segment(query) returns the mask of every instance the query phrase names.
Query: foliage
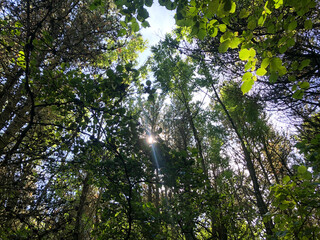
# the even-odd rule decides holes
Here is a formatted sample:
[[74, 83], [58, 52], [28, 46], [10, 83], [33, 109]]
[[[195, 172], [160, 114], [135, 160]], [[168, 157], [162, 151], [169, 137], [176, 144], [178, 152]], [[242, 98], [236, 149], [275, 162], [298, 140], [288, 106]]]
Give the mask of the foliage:
[[304, 154], [307, 160], [308, 165], [312, 166], [314, 171], [318, 173], [319, 173], [320, 168], [320, 158], [319, 160], [320, 154], [319, 156], [320, 150], [320, 136], [318, 131], [317, 131], [319, 124], [319, 114], [316, 114], [309, 119], [304, 122], [300, 128], [299, 141], [296, 145], [296, 146], [300, 151], [303, 155]]
[[[123, 185], [122, 189], [121, 208], [130, 223], [124, 231], [130, 237], [133, 214], [132, 207], [127, 208], [128, 201], [122, 197], [130, 195], [130, 201], [140, 201], [136, 196], [138, 175], [133, 179], [129, 179], [133, 169], [137, 168], [133, 152], [123, 145], [127, 141], [137, 141], [137, 120], [133, 111], [125, 108], [129, 85], [138, 78], [138, 73], [134, 68], [136, 56], [136, 51], [143, 50], [143, 42], [140, 36], [128, 36], [126, 40], [117, 35], [120, 28], [118, 16], [114, 14], [111, 3], [106, 2], [97, 9], [93, 9], [89, 2], [85, 4], [72, 1], [49, 2], [43, 1], [29, 1], [16, 4], [5, 0], [1, 14], [1, 49], [2, 53], [1, 64], [1, 173], [1, 238], [13, 238], [21, 236], [27, 238], [52, 238], [55, 233], [62, 238], [71, 238], [84, 239], [91, 235], [94, 223], [93, 219], [98, 217], [95, 206], [100, 206], [100, 201], [105, 202], [104, 192], [112, 186], [115, 176], [119, 175], [117, 181]], [[108, 176], [109, 183], [101, 180], [106, 177], [97, 170], [113, 159], [116, 163]], [[102, 204], [102, 214], [106, 206]], [[110, 199], [112, 194], [105, 199]]]
[[276, 211], [267, 215], [266, 218], [274, 217], [276, 225], [276, 235], [280, 237], [280, 239], [309, 239], [319, 235], [319, 194], [318, 192], [319, 180], [313, 177], [311, 172], [309, 172], [305, 166], [303, 165], [297, 167], [297, 172], [293, 177], [286, 176], [283, 180], [282, 184], [275, 185], [271, 189], [274, 198], [273, 205], [278, 208]]
[[[273, 239], [319, 239], [319, 73], [319, 2], [315, 0], [253, 1], [214, 0], [210, 1], [160, 0], [159, 4], [170, 10], [176, 10], [177, 30], [152, 48], [152, 55], [144, 66], [137, 68], [138, 53], [145, 50], [145, 42], [139, 34], [140, 27], [149, 27], [147, 8], [153, 4], [153, 0], [137, 1], [118, 0], [66, 1], [44, 1], [40, 0], [8, 1], [3, 0], [0, 9], [0, 239], [7, 239]], [[274, 105], [278, 115], [299, 116], [296, 132], [283, 132], [270, 121], [270, 109]], [[149, 136], [153, 137], [153, 142], [146, 142]], [[286, 125], [293, 128], [293, 121]]]
[[[295, 81], [295, 76], [298, 71], [306, 71], [312, 74], [315, 71], [317, 64], [307, 52], [313, 52], [318, 55], [317, 40], [306, 40], [306, 36], [315, 36], [318, 32], [318, 27], [313, 27], [318, 25], [319, 13], [318, 8], [319, 2], [313, 0], [301, 2], [299, 1], [247, 1], [216, 0], [212, 1], [191, 1], [187, 3], [184, 1], [174, 1], [177, 13], [176, 20], [177, 25], [185, 28], [184, 32], [190, 37], [195, 37], [201, 40], [208, 38], [215, 38], [219, 43], [219, 52], [224, 53], [231, 49], [238, 49], [238, 55], [240, 59], [246, 63], [244, 68], [242, 92], [247, 93], [252, 87], [257, 78], [267, 75], [271, 84], [286, 74], [290, 76], [291, 81]], [[308, 80], [304, 79], [300, 83], [296, 83], [293, 97], [297, 99], [301, 99], [305, 90], [309, 88]], [[291, 61], [285, 56], [292, 56], [292, 51], [298, 51], [299, 61]], [[172, 2], [171, 1], [163, 1], [166, 6]]]

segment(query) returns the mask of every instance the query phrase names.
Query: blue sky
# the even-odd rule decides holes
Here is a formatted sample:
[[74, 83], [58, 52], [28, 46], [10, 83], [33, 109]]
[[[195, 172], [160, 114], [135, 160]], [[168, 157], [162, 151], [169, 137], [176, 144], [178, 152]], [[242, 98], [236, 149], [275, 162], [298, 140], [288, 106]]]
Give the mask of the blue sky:
[[146, 20], [149, 22], [150, 26], [151, 27], [143, 29], [142, 28], [141, 33], [144, 39], [148, 41], [148, 48], [144, 53], [140, 54], [139, 61], [139, 65], [141, 65], [146, 61], [148, 56], [151, 54], [150, 47], [158, 43], [160, 39], [164, 38], [165, 34], [172, 31], [174, 28], [175, 22], [174, 17], [175, 11], [170, 11], [168, 10], [164, 7], [159, 5], [158, 1], [154, 1], [154, 2], [151, 8], [146, 7], [149, 13], [149, 18]]

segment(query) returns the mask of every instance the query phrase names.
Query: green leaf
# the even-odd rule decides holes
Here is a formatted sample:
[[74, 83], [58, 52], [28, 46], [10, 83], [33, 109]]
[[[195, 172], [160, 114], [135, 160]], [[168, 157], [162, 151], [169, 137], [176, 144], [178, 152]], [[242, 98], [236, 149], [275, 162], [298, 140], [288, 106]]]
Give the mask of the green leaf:
[[150, 102], [154, 102], [155, 98], [154, 93], [153, 95], [152, 93], [148, 95], [148, 101]]
[[122, 72], [124, 69], [123, 65], [118, 65], [117, 64], [116, 69], [118, 72]]
[[307, 170], [308, 169], [304, 166], [302, 165], [298, 167], [298, 173], [300, 174], [304, 174]]
[[252, 67], [253, 63], [252, 61], [248, 61], [245, 65], [245, 69], [243, 70], [247, 71]]
[[241, 89], [243, 93], [244, 94], [250, 91], [254, 83], [254, 80], [252, 78], [252, 74], [251, 72], [247, 72], [243, 75], [242, 79], [243, 83], [241, 86]]
[[292, 70], [294, 70], [294, 71], [298, 69], [299, 63], [296, 61], [294, 61], [291, 65]]
[[228, 31], [229, 32], [226, 32], [221, 36], [220, 41], [221, 43], [233, 37], [234, 36], [233, 33]]
[[288, 78], [289, 81], [292, 82], [296, 81], [296, 77], [292, 75], [289, 75]]
[[[276, 234], [277, 236], [282, 238], [286, 236], [288, 232], [287, 230], [285, 231], [280, 231], [276, 232]], [[281, 210], [285, 210], [286, 209], [281, 209], [281, 206], [280, 208]]]
[[304, 28], [308, 30], [311, 30], [313, 25], [312, 21], [310, 20], [306, 20], [304, 23]]
[[256, 27], [256, 19], [254, 18], [251, 19], [249, 17], [250, 21], [249, 21], [247, 26], [249, 30], [254, 30]]
[[239, 18], [246, 18], [250, 15], [250, 11], [246, 10], [248, 9], [242, 8], [239, 14]]
[[233, 37], [235, 38], [230, 39], [229, 47], [233, 49], [237, 48], [240, 43], [241, 43], [241, 39], [237, 37]]
[[308, 171], [307, 171], [303, 174], [302, 175], [303, 179], [308, 180], [312, 180], [313, 176], [312, 178], [312, 174]]
[[254, 80], [251, 78], [243, 82], [243, 84], [241, 86], [241, 90], [243, 94], [245, 94], [250, 91], [254, 83]]
[[98, 6], [94, 4], [91, 4], [89, 8], [91, 11], [92, 11], [98, 8]]
[[256, 27], [257, 26], [256, 19], [254, 18], [250, 19], [249, 17], [250, 21], [248, 23], [248, 29], [250, 30], [254, 30]]
[[120, 21], [121, 26], [125, 28], [127, 27], [127, 23], [124, 21]]
[[282, 180], [284, 184], [286, 184], [291, 180], [289, 176], [285, 176]]
[[249, 50], [244, 48], [245, 49], [241, 49], [239, 53], [239, 58], [244, 61], [249, 59], [250, 55], [250, 51]]
[[259, 76], [263, 76], [267, 73], [266, 69], [262, 68], [258, 68], [260, 69], [257, 69], [256, 74]]
[[288, 31], [292, 31], [296, 29], [297, 25], [297, 21], [295, 20], [293, 20], [293, 22], [292, 20], [288, 26]]
[[194, 5], [194, 7], [189, 7], [188, 12], [188, 14], [189, 18], [191, 16], [192, 17], [197, 15], [198, 9], [198, 7], [197, 9]]
[[148, 21], [143, 21], [145, 22], [142, 22], [141, 26], [145, 28], [150, 27], [150, 25]]
[[286, 47], [287, 46], [289, 48], [295, 45], [295, 39], [293, 38], [289, 38], [287, 41]]
[[252, 48], [251, 47], [249, 51], [250, 57], [255, 57], [256, 55], [256, 51]]
[[134, 32], [138, 32], [140, 28], [138, 23], [137, 22], [133, 22], [131, 25], [132, 31]]
[[214, 14], [217, 12], [219, 4], [219, 0], [211, 0], [213, 1], [209, 1], [208, 6], [208, 11]]
[[243, 75], [242, 80], [243, 81], [248, 81], [250, 78], [251, 80], [252, 74], [251, 72], [247, 72]]
[[220, 44], [218, 49], [219, 53], [223, 53], [227, 51], [229, 47], [230, 40], [227, 40], [221, 43]]
[[168, 10], [172, 10], [176, 9], [177, 5], [176, 1], [173, 2], [169, 1], [168, 1], [166, 5], [166, 7]]
[[218, 29], [219, 28], [215, 27], [210, 29], [210, 33], [209, 33], [211, 37], [216, 37], [218, 33]]
[[258, 24], [259, 26], [263, 26], [266, 19], [266, 15], [264, 15], [260, 16], [260, 18], [258, 20]]
[[138, 16], [144, 19], [148, 18], [149, 17], [149, 13], [148, 12], [145, 8], [141, 7], [143, 8], [139, 8], [138, 11]]
[[121, 29], [118, 31], [118, 35], [121, 36], [125, 36], [127, 32], [126, 29]]
[[112, 79], [116, 76], [115, 75], [112, 69], [109, 68], [107, 71], [107, 76]]
[[282, 66], [280, 66], [278, 70], [279, 76], [282, 76], [286, 74], [287, 72], [287, 71], [286, 67]]
[[197, 34], [198, 38], [201, 40], [203, 40], [205, 37], [207, 33], [205, 29], [200, 29]]
[[270, 62], [270, 59], [269, 58], [265, 58], [265, 60], [264, 58], [261, 64], [261, 68], [265, 68], [263, 69], [267, 68]]
[[220, 31], [223, 32], [227, 31], [226, 30], [226, 25], [225, 24], [221, 24], [218, 26]]
[[285, 53], [287, 50], [287, 45], [284, 45], [280, 47], [279, 52], [281, 54]]
[[20, 21], [16, 21], [14, 25], [16, 28], [21, 28], [23, 26]]
[[247, 59], [251, 58], [255, 57], [256, 53], [256, 51], [252, 48], [248, 49], [250, 50], [243, 48], [245, 49], [240, 50], [239, 54], [239, 58], [242, 60], [249, 60]]
[[199, 31], [199, 24], [197, 23], [193, 25], [192, 28], [191, 35], [197, 35]]
[[281, 58], [275, 57], [271, 59], [270, 64], [270, 70], [275, 72], [278, 71], [280, 66], [282, 66], [282, 60], [280, 59]]
[[292, 91], [295, 91], [297, 89], [297, 85], [296, 84], [292, 86]]
[[273, 24], [269, 24], [265, 27], [267, 27], [267, 32], [273, 34], [275, 33], [275, 25]]
[[307, 82], [301, 82], [303, 83], [299, 83], [300, 88], [303, 89], [308, 89], [310, 86], [311, 85]]
[[299, 70], [301, 71], [302, 69], [310, 64], [310, 59], [306, 59], [302, 61], [298, 69]]
[[153, 3], [153, 0], [145, 0], [145, 4], [147, 7], [151, 7]]
[[[288, 204], [280, 204], [279, 208], [282, 210], [286, 210], [288, 208]], [[285, 236], [284, 234], [283, 236]]]
[[98, 8], [98, 7], [102, 5], [102, 1], [100, 0], [94, 0], [94, 1], [89, 7], [90, 10], [94, 10]]
[[270, 83], [275, 83], [276, 82], [278, 78], [278, 74], [275, 72], [271, 72], [269, 79]]
[[274, 5], [276, 9], [280, 8], [283, 4], [283, 0], [274, 0]]
[[229, 12], [230, 13], [235, 13], [236, 7], [235, 1], [234, 3], [232, 0], [231, 8]]
[[299, 89], [300, 90], [296, 90], [292, 96], [294, 99], [302, 99], [304, 94], [304, 91], [303, 91]]
[[224, 11], [229, 12], [231, 9], [232, 5], [232, 1], [230, 0], [224, 0]]
[[266, 14], [271, 14], [272, 13], [268, 7], [268, 2], [267, 0], [264, 6], [264, 9]]
[[91, 11], [96, 10], [98, 7], [98, 5], [97, 5], [93, 3], [93, 4], [90, 5], [89, 8]]
[[158, 1], [161, 6], [166, 6], [166, 5], [168, 1], [169, 0], [160, 0]]
[[192, 154], [192, 156], [197, 156], [199, 151], [198, 150], [197, 148], [190, 148], [190, 150]]

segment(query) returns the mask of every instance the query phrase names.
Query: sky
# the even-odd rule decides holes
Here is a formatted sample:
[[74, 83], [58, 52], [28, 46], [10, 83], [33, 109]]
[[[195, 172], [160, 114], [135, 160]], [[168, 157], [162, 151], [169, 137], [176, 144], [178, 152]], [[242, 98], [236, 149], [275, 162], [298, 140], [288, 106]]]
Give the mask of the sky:
[[[140, 66], [144, 64], [147, 59], [151, 54], [151, 49], [150, 51], [151, 46], [155, 45], [162, 39], [163, 39], [166, 33], [170, 33], [175, 27], [175, 22], [174, 17], [175, 11], [169, 11], [164, 7], [159, 5], [158, 1], [154, 1], [152, 7], [146, 7], [149, 13], [149, 17], [147, 20], [151, 26], [148, 28], [143, 28], [141, 31], [143, 38], [148, 41], [148, 49], [141, 53], [138, 60]], [[272, 124], [279, 130], [282, 131], [288, 130], [288, 126], [287, 119], [285, 121], [282, 116], [280, 117], [275, 114], [271, 113], [270, 114]], [[197, 93], [194, 99], [196, 101], [203, 101], [204, 95], [203, 93]], [[210, 102], [208, 98], [204, 101], [204, 106], [208, 106], [209, 102]]]
[[[175, 10], [171, 11], [167, 10], [166, 7], [159, 5], [158, 1], [154, 1], [152, 8], [146, 7], [149, 13], [149, 17], [147, 20], [151, 26], [148, 28], [144, 28], [140, 31], [144, 39], [148, 41], [148, 49], [143, 52], [139, 57], [138, 61], [140, 66], [144, 64], [147, 59], [151, 54], [150, 48], [158, 43], [162, 39], [164, 38], [166, 33], [170, 33], [175, 27], [175, 21], [174, 17], [175, 13]], [[194, 97], [194, 101], [200, 101], [202, 102], [205, 96], [202, 92], [198, 92]], [[210, 101], [207, 97], [205, 103], [204, 101], [204, 106], [208, 106]], [[150, 80], [153, 80], [153, 75], [149, 75]]]
[[[151, 54], [151, 46], [155, 45], [162, 39], [163, 39], [166, 33], [170, 33], [175, 27], [175, 21], [174, 19], [175, 11], [171, 11], [167, 10], [164, 6], [159, 5], [158, 1], [154, 1], [152, 7], [146, 7], [149, 13], [149, 17], [147, 20], [151, 26], [148, 28], [144, 28], [140, 31], [144, 39], [148, 41], [147, 48], [144, 52], [140, 54], [139, 59], [138, 57], [139, 66], [143, 65], [147, 59]], [[284, 121], [283, 116], [277, 116], [276, 114], [270, 113], [270, 121], [278, 130], [283, 131], [287, 130], [292, 131], [294, 129], [288, 129], [289, 126], [286, 118]], [[203, 101], [204, 95], [203, 93], [197, 93], [194, 98], [195, 101]], [[210, 101], [207, 97], [204, 103], [204, 107], [208, 106]]]
[[147, 20], [151, 26], [149, 28], [145, 28], [140, 31], [144, 39], [148, 41], [148, 49], [141, 53], [139, 59], [139, 65], [141, 66], [147, 59], [150, 56], [151, 52], [150, 50], [151, 46], [156, 45], [160, 40], [164, 38], [165, 34], [170, 32], [174, 29], [175, 23], [174, 17], [175, 11], [169, 11], [164, 7], [159, 5], [158, 1], [154, 1], [152, 7], [146, 7], [149, 13], [149, 17]]

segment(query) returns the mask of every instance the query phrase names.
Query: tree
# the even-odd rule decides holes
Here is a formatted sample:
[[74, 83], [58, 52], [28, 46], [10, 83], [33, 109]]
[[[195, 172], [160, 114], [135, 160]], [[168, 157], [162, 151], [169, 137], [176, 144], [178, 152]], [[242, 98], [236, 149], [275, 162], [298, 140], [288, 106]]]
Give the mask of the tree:
[[[317, 17], [314, 19], [315, 27], [310, 27], [313, 17], [318, 16], [317, 1], [309, 1], [308, 5], [294, 1], [253, 2], [243, 1], [235, 3], [231, 1], [207, 1], [198, 2], [194, 1], [188, 2], [177, 1], [172, 5], [177, 9], [176, 22], [181, 28], [177, 30], [178, 39], [185, 39], [191, 44], [185, 47], [175, 40], [170, 42], [171, 46], [196, 60], [206, 61], [213, 74], [226, 73], [232, 78], [242, 76], [241, 91], [247, 94], [257, 80], [261, 85], [255, 84], [256, 90], [250, 93], [251, 98], [257, 96], [265, 101], [273, 102], [276, 107], [288, 109], [295, 115], [310, 123], [310, 117], [318, 111], [317, 93], [318, 87], [317, 63], [314, 58], [318, 53], [318, 41], [308, 41], [307, 36], [313, 36], [318, 32]], [[252, 180], [255, 187], [255, 192], [262, 217], [267, 214], [268, 210], [259, 189], [259, 181], [253, 159], [257, 160], [266, 181], [270, 181], [269, 174], [263, 165], [261, 160], [266, 159], [275, 181], [279, 184], [280, 180], [275, 167], [275, 158], [270, 153], [275, 153], [281, 166], [282, 178], [287, 174], [292, 175], [294, 171], [290, 169], [285, 158], [289, 156], [287, 150], [282, 153], [269, 149], [266, 139], [253, 139], [255, 133], [246, 127], [246, 116], [242, 115], [244, 112], [232, 117], [225, 106], [223, 108], [241, 144]], [[254, 153], [255, 149], [249, 144], [257, 145], [261, 141], [265, 156], [261, 156], [259, 152]], [[210, 77], [200, 83], [208, 88], [211, 84], [215, 88], [213, 84], [216, 77]], [[238, 64], [239, 60], [244, 61], [244, 72], [238, 67], [233, 67], [232, 63]], [[269, 236], [274, 235], [272, 223], [266, 228]], [[217, 89], [213, 89], [216, 96], [221, 105], [225, 105], [219, 98]], [[251, 117], [255, 115], [250, 110], [242, 109]], [[163, 5], [170, 9], [170, 1], [163, 1]], [[275, 138], [273, 131], [263, 130], [267, 136], [271, 133]], [[309, 156], [308, 150], [304, 151], [304, 142], [299, 147]], [[256, 121], [253, 127], [264, 127]], [[235, 124], [239, 115], [241, 120], [239, 125]], [[317, 150], [313, 149], [312, 156], [317, 155]], [[289, 150], [292, 144], [286, 141]], [[266, 225], [270, 222], [272, 218], [267, 218]], [[232, 69], [222, 70], [229, 65]], [[317, 143], [317, 137], [312, 142]], [[261, 67], [255, 67], [259, 63]], [[313, 123], [313, 127], [318, 128]]]
[[[220, 120], [231, 130], [230, 136], [237, 141], [229, 139], [231, 147], [237, 146], [241, 149], [239, 152], [230, 156], [233, 161], [237, 159], [236, 154], [239, 156], [241, 166], [245, 166], [248, 170], [251, 181], [242, 187], [246, 198], [256, 202], [252, 207], [257, 207], [260, 214], [254, 216], [260, 219], [260, 224], [264, 223], [266, 232], [269, 237], [275, 236], [274, 224], [270, 218], [264, 218], [274, 207], [268, 203], [270, 202], [269, 190], [272, 184], [280, 184], [282, 180], [287, 175], [293, 175], [292, 170], [288, 165], [298, 163], [295, 158], [290, 157], [293, 151], [292, 145], [285, 135], [278, 134], [267, 122], [264, 106], [261, 99], [258, 94], [249, 96], [243, 96], [238, 83], [223, 83], [221, 88], [220, 97], [215, 85], [217, 81], [208, 70], [208, 65], [204, 64], [202, 59], [195, 58], [192, 62], [187, 57], [184, 63], [177, 50], [178, 41], [169, 37], [161, 44], [154, 48], [155, 58], [153, 69], [158, 83], [161, 87], [163, 91], [167, 91], [172, 94], [174, 104], [178, 103], [184, 108], [188, 108], [188, 104], [182, 96], [187, 92], [195, 92], [197, 85], [202, 86], [212, 91], [212, 99], [215, 100], [215, 104], [226, 117], [220, 116]], [[221, 187], [220, 176], [215, 176], [215, 170], [210, 178], [214, 183], [216, 189]], [[222, 225], [214, 225], [211, 234], [214, 235], [214, 231], [218, 231], [226, 226]], [[209, 222], [214, 223], [217, 215], [213, 215]], [[165, 69], [172, 69], [170, 75], [165, 72]], [[244, 216], [250, 229], [249, 218]], [[224, 238], [220, 231], [216, 237]], [[208, 168], [210, 161], [208, 158], [205, 163]], [[263, 227], [258, 230], [257, 228], [250, 232], [257, 231], [263, 231]], [[188, 148], [184, 147], [184, 151], [188, 153]], [[252, 187], [252, 192], [248, 194], [248, 190]], [[196, 68], [198, 76], [194, 77]], [[181, 88], [183, 82], [186, 84], [184, 88]], [[186, 142], [181, 146], [188, 146]], [[191, 122], [189, 130], [192, 131]], [[225, 208], [221, 204], [220, 209]], [[209, 153], [203, 152], [204, 156]], [[176, 69], [179, 74], [175, 74]], [[222, 209], [219, 214], [223, 214]], [[189, 72], [190, 68], [194, 71]], [[187, 116], [186, 120], [190, 120]], [[194, 126], [198, 126], [193, 122]]]
[[[319, 106], [316, 97], [319, 89], [318, 82], [318, 64], [316, 60], [319, 53], [318, 42], [313, 40], [313, 36], [317, 36], [319, 29], [318, 18], [318, 1], [311, 1], [300, 3], [293, 1], [262, 1], [258, 2], [246, 1], [239, 1], [235, 2], [228, 0], [224, 1], [208, 1], [184, 3], [183, 1], [175, 1], [177, 14], [176, 19], [179, 34], [193, 44], [181, 49], [188, 55], [205, 55], [206, 60], [215, 66], [216, 70], [228, 75], [232, 78], [236, 77], [242, 80], [242, 93], [247, 93], [257, 81], [254, 90], [258, 90], [266, 102], [271, 103], [273, 108], [290, 111], [293, 115], [292, 119], [298, 117], [304, 120], [310, 117]], [[169, 4], [170, 1], [164, 1], [163, 5]]]
[[[126, 131], [135, 131], [136, 122], [130, 112], [126, 114], [124, 99], [128, 92], [129, 85], [138, 75], [133, 65], [136, 57], [135, 51], [143, 50], [141, 37], [128, 34], [126, 39], [120, 39], [118, 34], [122, 29], [111, 2], [105, 2], [94, 10], [90, 2], [66, 1], [51, 2], [43, 1], [30, 1], [20, 2], [2, 1], [1, 20], [1, 105], [1, 186], [1, 237], [8, 238], [23, 236], [27, 238], [51, 238], [56, 231], [63, 237], [71, 236], [76, 239], [84, 239], [91, 234], [93, 221], [102, 192], [93, 180], [92, 165], [98, 166], [100, 156], [111, 156], [122, 161], [121, 172], [125, 171], [129, 163], [122, 154], [115, 150], [119, 141], [107, 135], [105, 128], [107, 125], [112, 136], [120, 121], [124, 127], [128, 124], [131, 128]], [[135, 185], [132, 185], [127, 171], [124, 193], [131, 193]], [[131, 220], [133, 214], [129, 207], [126, 214]], [[127, 232], [129, 239], [131, 229], [130, 220]], [[106, 145], [100, 143], [113, 140]]]
[[[308, 0], [302, 3], [293, 0], [277, 1], [218, 0], [208, 1], [160, 0], [160, 4], [177, 11], [176, 20], [179, 28], [152, 49], [153, 56], [138, 70], [136, 60], [139, 52], [144, 50], [144, 41], [137, 31], [149, 25], [147, 8], [153, 1], [102, 0], [82, 1], [51, 1], [31, 0], [14, 2], [3, 0], [0, 9], [0, 174], [0, 239], [243, 239], [319, 239], [319, 183], [318, 54], [318, 0]], [[268, 120], [270, 105], [278, 111], [284, 108], [291, 111], [281, 113], [299, 117], [297, 133], [283, 133]], [[153, 141], [146, 142], [151, 134]]]
[[[211, 147], [218, 144], [216, 148], [219, 152], [221, 147], [217, 141], [219, 141], [219, 137], [212, 135], [207, 135], [206, 131], [203, 132], [203, 136], [199, 136], [198, 129], [201, 128], [198, 121], [205, 116], [199, 117], [201, 111], [201, 105], [195, 105], [191, 104], [192, 97], [188, 94], [195, 91], [195, 86], [204, 80], [196, 78], [194, 72], [196, 65], [187, 59], [184, 62], [170, 43], [173, 41], [168, 37], [162, 44], [154, 48], [154, 61], [152, 67], [155, 72], [155, 76], [163, 91], [168, 92], [171, 96], [173, 106], [178, 106], [177, 110], [182, 112], [178, 115], [186, 116], [184, 120], [180, 118], [172, 120], [178, 123], [180, 128], [186, 125], [184, 132], [191, 132], [193, 137], [187, 142], [187, 138], [183, 137], [182, 144], [179, 144], [181, 153], [184, 160], [184, 166], [188, 166], [189, 171], [183, 167], [179, 167], [179, 153], [175, 153], [173, 158], [176, 163], [170, 167], [173, 171], [177, 168], [183, 169], [184, 175], [180, 177], [179, 183], [184, 185], [177, 188], [182, 188], [185, 193], [196, 191], [198, 192], [198, 199], [192, 200], [195, 202], [202, 202], [205, 208], [200, 208], [198, 213], [193, 212], [205, 219], [203, 224], [198, 220], [195, 214], [193, 220], [193, 226], [188, 224], [188, 219], [181, 220], [187, 225], [182, 225], [182, 231], [186, 234], [192, 234], [185, 237], [195, 238], [200, 234], [206, 233], [213, 237], [226, 240], [227, 234], [226, 222], [223, 210], [225, 206], [220, 199], [220, 194], [225, 197], [222, 178], [228, 172], [217, 172], [220, 166], [221, 162], [214, 162], [215, 158], [221, 159], [218, 152], [212, 155], [202, 149], [202, 144], [209, 138], [217, 140], [209, 143]], [[198, 167], [202, 169], [203, 179], [206, 184], [202, 186], [192, 183], [188, 179], [195, 174], [190, 171], [193, 167], [195, 172]], [[200, 164], [200, 166], [188, 164], [192, 157], [196, 157], [195, 162]], [[219, 198], [211, 203], [209, 199], [214, 196]], [[173, 70], [169, 76], [165, 70], [169, 68]], [[210, 208], [207, 204], [213, 204], [218, 208]], [[170, 132], [173, 139], [179, 140], [179, 137], [173, 137], [174, 133]], [[190, 153], [189, 144], [194, 146]], [[209, 224], [211, 228], [205, 228], [205, 224]], [[183, 209], [188, 210], [187, 206], [183, 204]], [[210, 178], [209, 178], [207, 171], [211, 171]], [[190, 195], [186, 195], [190, 198], [195, 198]], [[173, 130], [174, 125], [170, 124]], [[197, 179], [195, 176], [190, 179]], [[177, 54], [175, 57], [169, 56]], [[203, 165], [207, 169], [203, 170]], [[177, 175], [173, 177], [177, 180]], [[178, 204], [176, 208], [180, 209]], [[186, 230], [184, 227], [189, 226]], [[175, 108], [171, 107], [171, 111]], [[189, 215], [187, 210], [186, 215]], [[202, 153], [200, 156], [199, 151]], [[198, 232], [197, 234], [192, 232]]]

